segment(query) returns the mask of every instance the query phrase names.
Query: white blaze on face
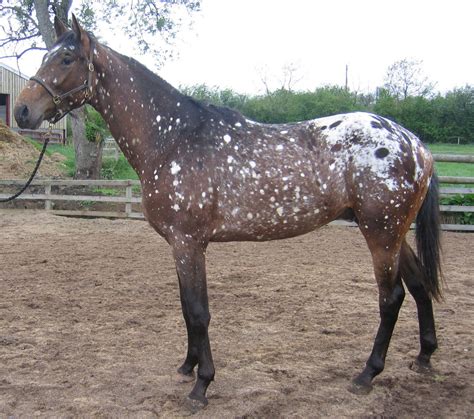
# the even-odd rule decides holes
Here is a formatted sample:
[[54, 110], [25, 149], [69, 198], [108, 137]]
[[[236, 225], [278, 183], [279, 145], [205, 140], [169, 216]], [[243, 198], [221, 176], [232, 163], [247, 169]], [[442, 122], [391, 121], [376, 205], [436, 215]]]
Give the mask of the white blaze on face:
[[51, 59], [62, 47], [59, 43], [58, 45], [54, 46], [44, 57], [44, 63], [45, 63]]

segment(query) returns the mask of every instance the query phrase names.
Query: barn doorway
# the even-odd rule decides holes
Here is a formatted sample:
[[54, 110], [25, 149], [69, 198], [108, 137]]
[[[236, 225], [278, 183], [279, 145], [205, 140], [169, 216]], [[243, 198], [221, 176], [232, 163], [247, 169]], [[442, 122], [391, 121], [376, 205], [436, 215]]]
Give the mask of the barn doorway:
[[9, 95], [7, 94], [0, 94], [0, 119], [8, 126], [10, 126], [9, 103]]

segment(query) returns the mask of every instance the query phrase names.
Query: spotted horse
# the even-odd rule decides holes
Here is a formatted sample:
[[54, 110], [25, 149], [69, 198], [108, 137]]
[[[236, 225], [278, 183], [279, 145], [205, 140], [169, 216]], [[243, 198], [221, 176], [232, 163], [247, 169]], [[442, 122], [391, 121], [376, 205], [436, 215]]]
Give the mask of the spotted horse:
[[[98, 42], [95, 37], [82, 29], [73, 15], [71, 30], [56, 18], [55, 23], [57, 42], [46, 55], [36, 75], [27, 84], [18, 98], [14, 111], [19, 127], [37, 129], [44, 120], [55, 121], [87, 102], [103, 116], [122, 151], [139, 176], [142, 188], [143, 208], [147, 221], [170, 244], [176, 265], [183, 314], [187, 329], [188, 347], [185, 359], [178, 371], [182, 381], [196, 381], [186, 402], [196, 409], [207, 405], [206, 392], [215, 374], [208, 333], [210, 318], [206, 281], [205, 256], [209, 242], [245, 241], [264, 241], [287, 238], [310, 232], [338, 218], [352, 219], [358, 224], [371, 252], [379, 295], [380, 323], [371, 354], [361, 373], [355, 377], [349, 389], [358, 393], [369, 392], [374, 377], [383, 370], [388, 346], [405, 293], [402, 281], [415, 299], [418, 311], [421, 350], [412, 365], [418, 370], [429, 369], [431, 356], [437, 347], [432, 300], [440, 298], [441, 288], [438, 190], [431, 154], [415, 135], [390, 120], [368, 113], [352, 113], [327, 117], [291, 124], [271, 125], [254, 122], [232, 110], [203, 103], [184, 95], [135, 60], [125, 56]], [[412, 223], [416, 222], [416, 255], [405, 239]]]

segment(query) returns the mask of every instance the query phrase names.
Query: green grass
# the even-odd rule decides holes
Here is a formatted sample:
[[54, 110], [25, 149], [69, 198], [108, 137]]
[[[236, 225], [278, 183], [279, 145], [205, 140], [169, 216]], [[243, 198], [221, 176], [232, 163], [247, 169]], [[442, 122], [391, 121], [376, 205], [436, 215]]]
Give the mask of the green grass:
[[448, 176], [469, 177], [474, 177], [474, 163], [460, 163], [440, 162], [436, 162], [435, 165], [436, 170], [439, 176]]
[[[120, 155], [119, 160], [115, 162], [115, 159], [107, 157], [103, 157], [101, 176], [104, 179], [115, 179], [119, 180], [126, 179], [138, 179], [137, 175], [123, 155]], [[49, 157], [54, 153], [59, 153], [66, 157], [64, 164], [67, 169], [67, 175], [73, 178], [75, 171], [75, 156], [74, 147], [71, 145], [49, 144], [46, 153]], [[40, 151], [43, 145], [35, 141], [30, 141]]]
[[103, 158], [101, 174], [102, 178], [107, 179], [114, 179], [118, 180], [131, 179], [138, 179], [137, 175], [124, 156], [123, 157], [122, 153], [117, 161], [113, 158]]
[[463, 144], [459, 145], [455, 144], [427, 144], [428, 148], [430, 149], [432, 153], [437, 154], [458, 154], [460, 155], [465, 154], [469, 154], [474, 155], [474, 144]]
[[[445, 176], [474, 177], [474, 164], [470, 163], [460, 163], [438, 162], [435, 165], [438, 175]], [[468, 144], [458, 145], [456, 144], [427, 144], [428, 147], [433, 154], [451, 154], [464, 155], [469, 154], [474, 155], [474, 144]]]
[[[66, 173], [68, 177], [73, 177], [75, 172], [75, 157], [74, 148], [71, 146], [65, 146], [58, 144], [48, 144], [45, 154], [48, 156], [50, 156], [55, 153], [63, 154], [66, 158], [63, 163], [66, 168]], [[25, 137], [27, 141], [40, 151], [42, 150], [43, 144], [28, 137]]]
[[91, 191], [95, 194], [97, 194], [103, 196], [119, 196], [123, 195], [123, 190], [121, 190], [114, 188], [95, 188]]
[[[73, 146], [68, 145], [64, 146], [59, 144], [49, 144], [46, 150], [46, 155], [50, 156], [54, 153], [59, 153], [65, 156], [69, 159], [75, 160], [74, 159], [74, 150]], [[36, 148], [41, 151], [43, 144], [37, 141], [30, 139], [32, 138], [25, 137], [28, 141], [31, 144]]]
[[75, 173], [75, 156], [74, 147], [69, 145], [64, 146], [59, 144], [50, 144], [47, 148], [46, 155], [50, 156], [54, 153], [59, 153], [66, 157], [63, 163], [67, 170], [67, 176], [73, 177]]

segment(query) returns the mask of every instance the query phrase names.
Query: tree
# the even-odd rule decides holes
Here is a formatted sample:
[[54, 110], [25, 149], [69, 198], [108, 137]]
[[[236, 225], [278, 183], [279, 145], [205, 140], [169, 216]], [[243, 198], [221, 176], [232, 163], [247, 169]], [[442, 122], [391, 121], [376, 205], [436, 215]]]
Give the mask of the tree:
[[[170, 50], [158, 52], [171, 42], [179, 27], [182, 20], [178, 10], [191, 12], [199, 8], [201, 2], [194, 0], [132, 0], [128, 1], [112, 0], [97, 2], [90, 0], [79, 0], [77, 15], [86, 29], [94, 30], [99, 22], [112, 24], [122, 21], [124, 26], [123, 30], [130, 38], [135, 40], [140, 50], [153, 53], [159, 65], [171, 54]], [[49, 50], [54, 43], [55, 38], [52, 20], [55, 15], [65, 23], [74, 0], [5, 0], [0, 3], [0, 32], [4, 33], [0, 41], [0, 47], [9, 49], [10, 53], [2, 57], [16, 57], [18, 61], [31, 50]], [[76, 169], [75, 178], [96, 178], [100, 177], [102, 141], [87, 141], [84, 107], [71, 112], [71, 121], [76, 159]], [[159, 37], [164, 43], [156, 42]]]
[[248, 99], [247, 95], [237, 93], [231, 89], [228, 88], [221, 90], [217, 86], [209, 87], [204, 84], [200, 84], [198, 85], [184, 87], [180, 87], [180, 90], [186, 95], [191, 96], [195, 99], [219, 106], [223, 106], [235, 109], [242, 110], [245, 104]]
[[270, 72], [267, 66], [262, 66], [256, 70], [265, 89], [265, 93], [269, 95], [275, 92], [284, 90], [291, 92], [295, 90], [295, 85], [304, 78], [299, 74], [301, 69], [299, 65], [293, 62], [286, 62], [282, 67], [279, 75], [275, 75]]
[[384, 86], [392, 96], [400, 100], [405, 99], [410, 96], [420, 96], [424, 97], [428, 96], [432, 93], [435, 86], [424, 74], [422, 68], [422, 61], [416, 60], [402, 59], [389, 66], [386, 73]]
[[440, 125], [443, 129], [443, 137], [437, 141], [453, 142], [460, 141], [464, 143], [470, 143], [474, 142], [474, 87], [467, 85], [460, 88], [456, 88], [446, 93], [445, 97], [437, 97], [437, 117]]

